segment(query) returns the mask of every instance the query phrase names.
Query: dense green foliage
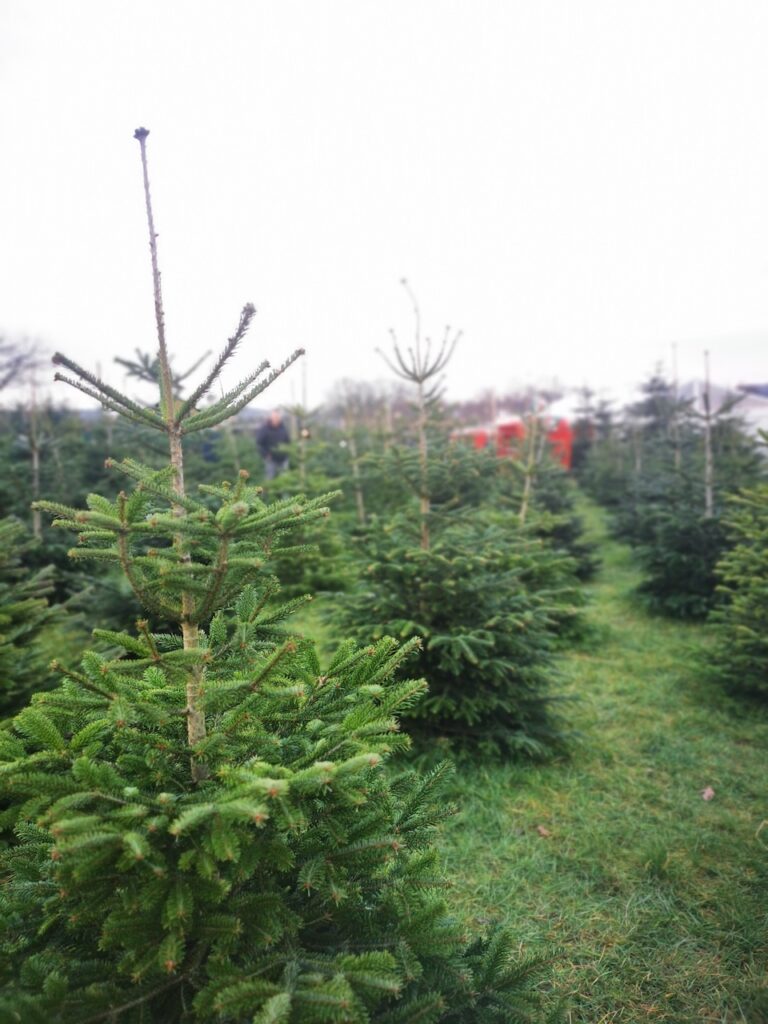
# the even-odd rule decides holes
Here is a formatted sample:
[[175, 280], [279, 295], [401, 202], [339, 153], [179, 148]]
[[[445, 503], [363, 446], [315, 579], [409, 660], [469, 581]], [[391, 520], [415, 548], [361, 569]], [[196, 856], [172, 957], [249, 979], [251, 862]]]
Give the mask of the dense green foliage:
[[410, 730], [421, 736], [443, 736], [469, 743], [477, 748], [538, 753], [561, 735], [551, 707], [550, 689], [557, 617], [566, 610], [558, 590], [563, 581], [562, 558], [549, 550], [541, 541], [515, 528], [514, 520], [506, 531], [477, 515], [458, 518], [434, 531], [429, 550], [419, 547], [418, 528], [412, 517], [400, 516], [383, 523], [375, 522], [360, 543], [361, 581], [348, 593], [336, 598], [338, 621], [362, 641], [388, 634], [400, 638], [423, 637], [419, 667], [430, 686], [428, 697], [411, 712]]
[[616, 423], [605, 409], [595, 411], [594, 440], [579, 475], [591, 494], [612, 510], [616, 535], [632, 544], [644, 572], [638, 591], [651, 610], [683, 619], [703, 619], [717, 602], [715, 566], [729, 545], [723, 517], [728, 494], [756, 479], [762, 469], [753, 443], [734, 414], [736, 400], [727, 400], [716, 410], [709, 410], [708, 393], [704, 395], [704, 413], [695, 410], [692, 402], [679, 399], [673, 385], [657, 374], [644, 383], [642, 399], [626, 410], [622, 422]]
[[49, 606], [48, 599], [53, 587], [51, 566], [34, 571], [27, 569], [22, 560], [33, 546], [22, 524], [16, 520], [9, 518], [0, 521], [0, 717], [14, 712], [27, 703], [32, 694], [52, 684], [53, 676], [48, 664], [50, 659], [40, 641], [43, 629], [52, 623], [55, 613]]
[[300, 601], [276, 605], [277, 583], [268, 571], [288, 535], [327, 515], [323, 497], [282, 496], [267, 503], [244, 469], [234, 484], [202, 484], [193, 498], [185, 483], [184, 448], [189, 434], [202, 434], [240, 411], [301, 353], [264, 378], [266, 362], [213, 402], [203, 402], [246, 333], [256, 310], [248, 304], [212, 369], [184, 400], [179, 397], [166, 347], [156, 243], [146, 167], [146, 128], [134, 133], [141, 147], [159, 343], [158, 361], [137, 367], [160, 383], [159, 404], [144, 407], [61, 354], [54, 361], [68, 372], [56, 375], [168, 445], [167, 466], [109, 461], [135, 485], [112, 500], [91, 492], [85, 509], [46, 500], [36, 506], [79, 537], [71, 557], [120, 569], [146, 614], [133, 631], [98, 628], [78, 668], [60, 666], [61, 685], [39, 695], [0, 731], [0, 795], [3, 824], [15, 832], [3, 854], [0, 913], [6, 926], [0, 941], [0, 1020], [68, 1024], [107, 1020], [129, 1024], [171, 1024], [186, 1021], [268, 1024], [494, 1024], [543, 1021], [545, 1000], [537, 986], [545, 964], [520, 955], [506, 931], [472, 939], [444, 902], [445, 879], [432, 844], [435, 828], [453, 808], [440, 797], [445, 765], [425, 777], [391, 772], [382, 762], [410, 744], [396, 717], [423, 696], [425, 683], [397, 672], [419, 642], [341, 643], [329, 665], [321, 666], [312, 643], [287, 632], [283, 620]]
[[718, 641], [715, 654], [713, 671], [733, 692], [768, 699], [768, 484], [762, 484], [757, 487], [745, 490], [733, 498], [727, 522], [731, 545], [718, 564], [719, 590], [724, 601], [713, 614]]
[[[0, 1020], [81, 1022], [104, 1013], [122, 1021], [241, 1020], [307, 1022], [504, 1021], [529, 1020], [539, 999], [530, 987], [538, 965], [512, 962], [510, 938], [500, 933], [487, 943], [469, 943], [460, 922], [448, 916], [442, 892], [444, 881], [431, 843], [434, 827], [452, 808], [439, 798], [443, 769], [422, 780], [410, 774], [393, 781], [382, 764], [383, 755], [406, 744], [392, 716], [424, 689], [419, 681], [392, 683], [392, 670], [409, 652], [388, 641], [360, 651], [345, 644], [329, 666], [321, 670], [310, 645], [282, 638], [276, 611], [265, 611], [262, 594], [246, 588], [230, 615], [218, 615], [203, 650], [209, 665], [205, 706], [213, 724], [201, 752], [210, 774], [200, 786], [191, 784], [183, 715], [184, 683], [169, 637], [122, 638], [125, 657], [108, 659], [89, 654], [60, 690], [42, 697], [16, 719], [15, 734], [3, 734], [3, 790], [14, 799], [18, 841], [5, 864], [14, 874], [1, 902], [6, 929]], [[152, 657], [153, 646], [171, 648], [167, 656]]]
[[290, 446], [288, 468], [268, 484], [267, 496], [276, 494], [285, 497], [325, 493], [334, 510], [334, 516], [306, 523], [291, 531], [285, 542], [276, 547], [269, 559], [269, 567], [280, 580], [281, 593], [291, 597], [343, 590], [348, 584], [345, 550], [347, 534], [354, 529], [354, 514], [349, 508], [341, 487], [346, 482], [342, 476], [331, 474], [338, 469], [333, 458], [339, 445], [320, 438], [313, 438], [311, 442], [297, 441]]
[[[174, 633], [153, 634], [143, 621], [137, 636], [99, 630], [96, 638], [113, 649], [106, 655], [88, 653], [59, 689], [39, 697], [3, 735], [2, 774], [7, 824], [16, 819], [16, 843], [7, 856], [3, 916], [11, 925], [6, 936], [3, 981], [6, 1016], [23, 1009], [25, 1020], [76, 1022], [114, 1010], [125, 1021], [223, 1020], [255, 1019], [306, 1022], [534, 1020], [541, 999], [533, 986], [541, 964], [514, 960], [508, 935], [472, 942], [446, 910], [443, 879], [430, 841], [435, 826], [450, 809], [438, 796], [443, 770], [424, 780], [412, 775], [393, 779], [380, 764], [387, 754], [408, 745], [393, 716], [422, 695], [424, 682], [391, 679], [414, 643], [398, 650], [391, 639], [360, 650], [344, 644], [330, 666], [321, 670], [310, 643], [294, 640], [281, 624], [289, 608], [275, 608], [273, 582], [252, 586], [276, 536], [325, 512], [320, 500], [285, 499], [267, 506], [243, 475], [236, 486], [206, 487], [201, 501], [177, 495], [169, 486], [170, 475], [128, 461], [119, 468], [137, 480], [137, 490], [110, 502], [93, 494], [87, 511], [46, 506], [79, 532], [78, 556], [120, 563], [157, 618], [210, 623], [192, 650]], [[190, 676], [206, 673], [201, 705], [209, 730], [192, 751], [186, 739]], [[186, 516], [162, 511], [181, 502]]]
[[[366, 479], [373, 477], [382, 510], [353, 538], [349, 552], [353, 565], [351, 588], [333, 599], [332, 621], [363, 643], [386, 635], [423, 638], [419, 667], [431, 687], [426, 700], [409, 713], [409, 729], [423, 740], [439, 738], [478, 750], [539, 754], [563, 740], [564, 728], [551, 697], [555, 650], [566, 635], [576, 636], [583, 627], [580, 610], [584, 600], [576, 577], [577, 563], [558, 541], [561, 529], [575, 545], [578, 537], [567, 487], [557, 471], [538, 466], [526, 523], [521, 523], [522, 477], [513, 460], [501, 460], [491, 452], [448, 440], [439, 421], [429, 423], [427, 463], [422, 463], [418, 445], [398, 444], [366, 460]], [[429, 510], [425, 517], [419, 506], [423, 492], [429, 494]]]
[[[573, 561], [573, 572], [580, 581], [588, 581], [593, 577], [599, 565], [596, 543], [585, 536], [583, 520], [576, 507], [577, 488], [566, 470], [544, 452], [533, 468], [530, 509], [526, 517], [528, 527], [552, 549], [567, 554]], [[495, 507], [508, 512], [517, 512], [521, 506], [522, 492], [521, 472], [514, 460], [496, 461], [495, 484], [487, 500]]]

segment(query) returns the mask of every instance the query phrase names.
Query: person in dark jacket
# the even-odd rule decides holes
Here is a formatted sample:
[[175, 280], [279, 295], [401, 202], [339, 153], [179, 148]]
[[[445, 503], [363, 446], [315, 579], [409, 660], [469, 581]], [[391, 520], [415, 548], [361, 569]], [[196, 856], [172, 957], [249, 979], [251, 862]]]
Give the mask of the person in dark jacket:
[[288, 465], [288, 454], [284, 447], [290, 443], [290, 436], [283, 420], [280, 410], [273, 410], [257, 432], [256, 439], [258, 450], [265, 463], [265, 476], [267, 480], [271, 480], [286, 469]]

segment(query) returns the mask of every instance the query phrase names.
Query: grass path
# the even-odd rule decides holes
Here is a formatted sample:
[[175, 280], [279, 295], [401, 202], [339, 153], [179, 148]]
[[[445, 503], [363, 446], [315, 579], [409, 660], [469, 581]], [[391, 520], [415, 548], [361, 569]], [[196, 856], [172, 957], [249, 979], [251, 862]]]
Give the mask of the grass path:
[[[648, 617], [631, 601], [630, 592], [637, 581], [629, 550], [602, 537], [603, 568], [591, 591], [596, 637], [587, 648], [568, 653], [562, 667], [564, 692], [577, 698], [567, 713], [580, 735], [568, 759], [542, 765], [466, 765], [458, 771], [455, 796], [462, 809], [443, 836], [446, 859], [461, 905], [474, 919], [508, 921], [528, 949], [550, 944], [563, 951], [556, 964], [557, 980], [569, 997], [571, 1024], [633, 1024], [644, 1021], [696, 1024], [768, 1023], [768, 827], [757, 833], [768, 813], [768, 716], [732, 703], [698, 677], [707, 642], [706, 627], [682, 625]], [[715, 791], [710, 801], [700, 795], [708, 786]]]

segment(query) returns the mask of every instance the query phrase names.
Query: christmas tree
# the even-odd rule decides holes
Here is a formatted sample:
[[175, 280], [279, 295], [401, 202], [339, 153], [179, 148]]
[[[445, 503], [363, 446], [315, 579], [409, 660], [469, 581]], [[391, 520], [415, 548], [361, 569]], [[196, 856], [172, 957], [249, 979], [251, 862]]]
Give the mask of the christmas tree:
[[53, 589], [53, 573], [50, 565], [32, 572], [25, 566], [23, 558], [35, 544], [26, 534], [23, 524], [11, 518], [0, 520], [0, 717], [16, 711], [27, 702], [32, 693], [54, 682], [40, 640], [40, 634], [56, 615], [56, 610], [49, 607], [48, 598]]
[[4, 855], [0, 1021], [145, 1024], [203, 1021], [303, 1024], [378, 1024], [541, 1021], [545, 1014], [536, 984], [543, 963], [515, 956], [507, 932], [474, 940], [447, 910], [443, 875], [432, 843], [435, 828], [451, 808], [440, 795], [446, 765], [425, 777], [389, 774], [382, 762], [408, 745], [396, 717], [423, 696], [424, 682], [394, 675], [418, 645], [385, 639], [362, 648], [344, 642], [328, 665], [321, 666], [311, 643], [291, 634], [284, 622], [291, 608], [275, 603], [276, 583], [262, 572], [276, 535], [326, 514], [324, 500], [293, 497], [267, 505], [243, 473], [235, 484], [205, 485], [194, 498], [184, 489], [184, 438], [240, 409], [293, 359], [260, 381], [265, 365], [203, 411], [197, 405], [242, 341], [254, 313], [248, 305], [213, 369], [183, 402], [176, 399], [167, 351], [146, 162], [146, 130], [140, 129], [159, 336], [160, 404], [146, 409], [61, 355], [67, 381], [127, 418], [167, 436], [169, 465], [155, 470], [127, 458], [117, 467], [134, 485], [111, 500], [92, 494], [85, 510], [42, 503], [61, 526], [79, 534], [74, 556], [120, 566], [147, 612], [134, 633], [96, 630], [100, 650], [87, 651], [79, 668], [61, 667], [64, 682], [54, 691], [39, 695], [0, 736], [0, 766], [6, 825], [15, 824], [15, 842]]
[[[732, 692], [765, 700], [768, 696], [768, 484], [762, 483], [754, 487], [746, 489], [731, 499], [726, 525], [731, 545], [718, 564], [719, 591], [723, 599], [722, 605], [714, 610], [711, 619], [715, 625], [717, 641], [712, 671]], [[762, 442], [768, 444], [768, 434], [762, 433]]]
[[700, 411], [691, 400], [681, 400], [674, 385], [657, 372], [642, 386], [643, 398], [627, 409], [619, 448], [624, 452], [617, 461], [616, 438], [603, 440], [590, 452], [584, 479], [593, 483], [593, 494], [614, 509], [616, 534], [633, 545], [644, 575], [637, 592], [652, 611], [683, 619], [704, 619], [718, 599], [715, 566], [729, 545], [723, 518], [726, 495], [754, 481], [761, 471], [754, 444], [736, 415], [738, 398], [728, 396], [716, 408], [711, 404], [708, 384], [704, 386]]
[[424, 639], [418, 667], [429, 683], [429, 696], [408, 713], [410, 730], [431, 742], [437, 737], [477, 751], [540, 754], [565, 737], [551, 693], [553, 658], [559, 629], [574, 618], [580, 596], [571, 557], [553, 550], [519, 514], [519, 508], [500, 512], [493, 499], [500, 494], [498, 458], [448, 439], [441, 402], [441, 375], [460, 336], [447, 327], [439, 345], [422, 336], [419, 307], [407, 282], [403, 282], [414, 309], [414, 342], [406, 349], [394, 335], [390, 368], [414, 388], [412, 432], [404, 444], [392, 447], [380, 460], [380, 479], [392, 479], [392, 504], [381, 503], [388, 514], [371, 518], [352, 550], [358, 564], [358, 583], [346, 594], [339, 594], [334, 603], [335, 621], [362, 643], [390, 634], [402, 640], [417, 637]]

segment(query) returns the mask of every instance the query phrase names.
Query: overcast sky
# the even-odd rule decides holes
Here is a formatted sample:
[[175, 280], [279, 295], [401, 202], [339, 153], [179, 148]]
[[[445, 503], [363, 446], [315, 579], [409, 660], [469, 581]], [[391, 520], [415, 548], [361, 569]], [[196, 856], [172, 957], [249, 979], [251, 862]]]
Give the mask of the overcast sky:
[[[419, 297], [426, 333], [440, 334], [446, 322], [465, 331], [446, 380], [451, 397], [553, 380], [621, 389], [645, 376], [677, 341], [680, 378], [699, 375], [704, 347], [712, 350], [713, 376], [726, 383], [768, 379], [768, 3], [716, 0], [188, 0], [0, 0], [0, 128], [3, 186], [0, 190], [0, 333], [36, 338], [121, 380], [113, 355], [156, 346], [136, 126], [146, 125], [170, 345], [180, 366], [230, 335], [243, 303], [253, 300], [259, 312], [239, 367], [306, 347], [308, 400], [316, 404], [338, 377], [386, 379], [387, 370], [375, 354], [391, 326], [407, 336], [413, 321], [399, 279], [406, 275]], [[273, 403], [301, 397], [301, 372], [273, 392]]]

